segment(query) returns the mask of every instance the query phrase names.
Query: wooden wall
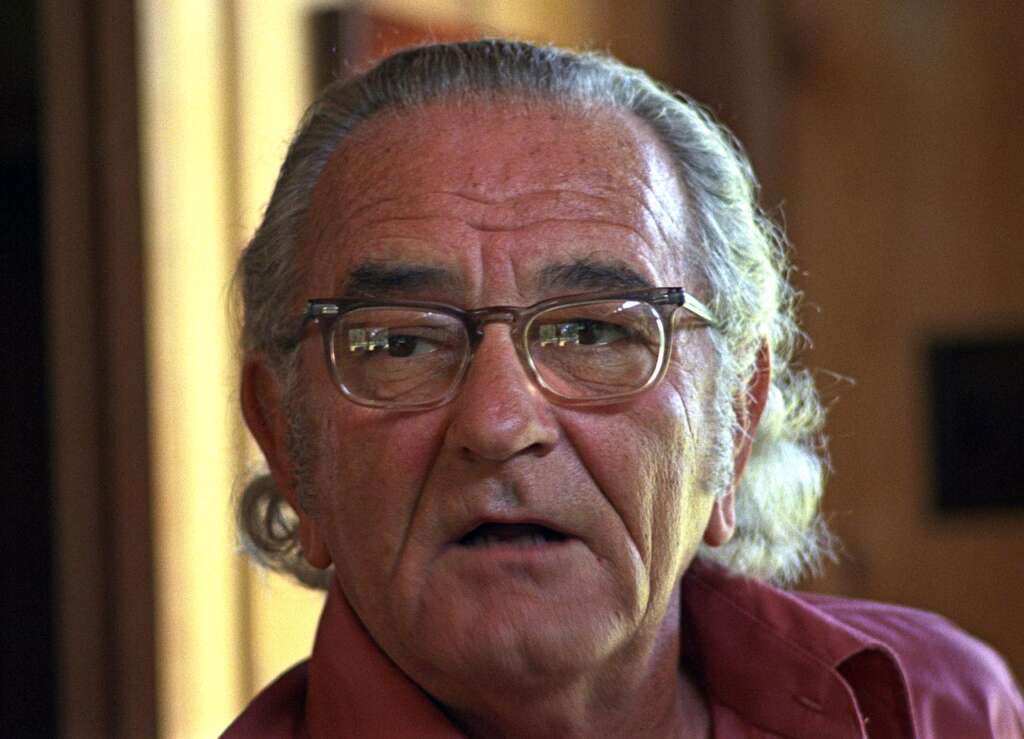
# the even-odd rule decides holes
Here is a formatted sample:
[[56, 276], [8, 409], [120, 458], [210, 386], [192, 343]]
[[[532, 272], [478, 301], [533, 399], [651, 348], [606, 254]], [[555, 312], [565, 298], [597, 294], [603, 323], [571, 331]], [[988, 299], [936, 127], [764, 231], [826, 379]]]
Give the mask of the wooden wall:
[[834, 469], [824, 507], [846, 547], [841, 562], [811, 588], [935, 609], [999, 648], [1020, 678], [1024, 670], [1024, 510], [939, 516], [935, 509], [926, 346], [936, 338], [1024, 334], [1024, 107], [1024, 5], [959, 2], [851, 3], [695, 2], [673, 6], [672, 33], [640, 46], [626, 44], [619, 52], [642, 63], [652, 47], [670, 56], [655, 63], [678, 85], [710, 103], [745, 141], [764, 184], [764, 203], [783, 217], [795, 248], [805, 300], [804, 319], [815, 348], [805, 355], [832, 407], [829, 423]]
[[133, 0], [47, 0], [38, 4], [41, 39], [46, 237], [47, 377], [51, 423], [52, 516], [55, 534], [54, 577], [58, 727], [61, 736], [136, 737], [156, 735], [156, 703], [147, 403], [138, 135]]

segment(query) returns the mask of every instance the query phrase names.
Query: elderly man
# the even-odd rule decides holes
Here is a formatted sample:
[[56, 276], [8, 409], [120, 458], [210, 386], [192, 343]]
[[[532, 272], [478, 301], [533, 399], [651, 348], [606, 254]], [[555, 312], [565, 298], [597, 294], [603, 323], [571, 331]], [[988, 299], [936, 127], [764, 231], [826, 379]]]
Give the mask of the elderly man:
[[242, 405], [272, 476], [254, 481], [240, 500], [240, 521], [257, 558], [329, 590], [312, 656], [261, 693], [225, 735], [292, 737], [738, 737], [1019, 736], [1024, 709], [1012, 679], [998, 656], [936, 617], [909, 610], [778, 590], [819, 559], [828, 540], [816, 516], [823, 474], [816, 439], [821, 413], [811, 382], [789, 364], [797, 329], [780, 236], [756, 208], [751, 171], [726, 134], [699, 109], [611, 59], [510, 42], [488, 41], [417, 48], [388, 58], [361, 76], [331, 85], [315, 103], [291, 147], [262, 223], [239, 266], [245, 312]]

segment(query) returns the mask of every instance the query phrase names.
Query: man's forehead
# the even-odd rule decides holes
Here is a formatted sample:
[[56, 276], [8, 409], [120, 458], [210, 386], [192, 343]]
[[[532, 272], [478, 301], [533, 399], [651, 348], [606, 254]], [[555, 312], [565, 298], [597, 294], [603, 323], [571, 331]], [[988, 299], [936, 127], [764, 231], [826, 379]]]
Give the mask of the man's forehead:
[[[545, 231], [562, 247], [575, 237], [587, 241], [564, 263], [623, 263], [620, 255], [592, 257], [609, 240], [633, 244], [628, 250], [680, 249], [687, 238], [685, 196], [670, 160], [660, 143], [637, 121], [625, 113], [598, 111], [588, 117], [550, 105], [437, 103], [412, 112], [390, 113], [364, 124], [332, 155], [315, 190], [307, 234], [318, 254], [349, 252], [349, 272], [366, 263], [407, 256], [402, 242], [421, 237], [437, 246], [471, 242], [481, 234]], [[422, 252], [421, 244], [411, 245], [413, 252]], [[405, 259], [429, 264], [430, 259]]]
[[[465, 193], [489, 203], [534, 192], [536, 175], [555, 175], [569, 189], [636, 188], [677, 183], [672, 161], [646, 124], [628, 112], [601, 108], [575, 110], [547, 102], [526, 103], [511, 101], [437, 101], [415, 109], [382, 113], [358, 127], [332, 155], [317, 187], [359, 191], [361, 182], [385, 169], [399, 187], [407, 177], [441, 180]], [[379, 182], [386, 193], [388, 182]]]

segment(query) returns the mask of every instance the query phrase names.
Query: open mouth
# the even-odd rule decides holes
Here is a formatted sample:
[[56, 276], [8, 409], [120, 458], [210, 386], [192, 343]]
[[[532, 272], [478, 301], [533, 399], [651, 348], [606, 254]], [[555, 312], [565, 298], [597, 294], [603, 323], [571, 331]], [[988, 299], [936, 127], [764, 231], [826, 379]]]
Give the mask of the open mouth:
[[486, 523], [478, 526], [470, 531], [457, 542], [460, 546], [481, 548], [500, 545], [528, 547], [563, 542], [567, 539], [566, 535], [545, 526], [536, 524], [514, 524]]

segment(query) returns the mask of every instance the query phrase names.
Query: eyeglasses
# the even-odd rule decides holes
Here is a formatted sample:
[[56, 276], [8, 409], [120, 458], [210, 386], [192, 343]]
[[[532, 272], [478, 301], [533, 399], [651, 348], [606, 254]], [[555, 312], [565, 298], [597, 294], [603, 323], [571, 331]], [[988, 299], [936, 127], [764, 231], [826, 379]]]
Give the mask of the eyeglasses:
[[313, 320], [321, 329], [326, 360], [335, 384], [346, 398], [362, 406], [396, 409], [427, 409], [445, 404], [455, 397], [484, 334], [483, 327], [491, 323], [508, 323], [519, 359], [533, 381], [552, 399], [564, 405], [589, 405], [613, 402], [651, 388], [663, 378], [669, 362], [674, 327], [678, 317], [697, 325], [716, 325], [710, 309], [676, 286], [625, 291], [581, 294], [545, 300], [527, 307], [495, 306], [466, 311], [443, 303], [408, 301], [378, 301], [355, 298], [315, 299], [308, 301], [301, 328]]

